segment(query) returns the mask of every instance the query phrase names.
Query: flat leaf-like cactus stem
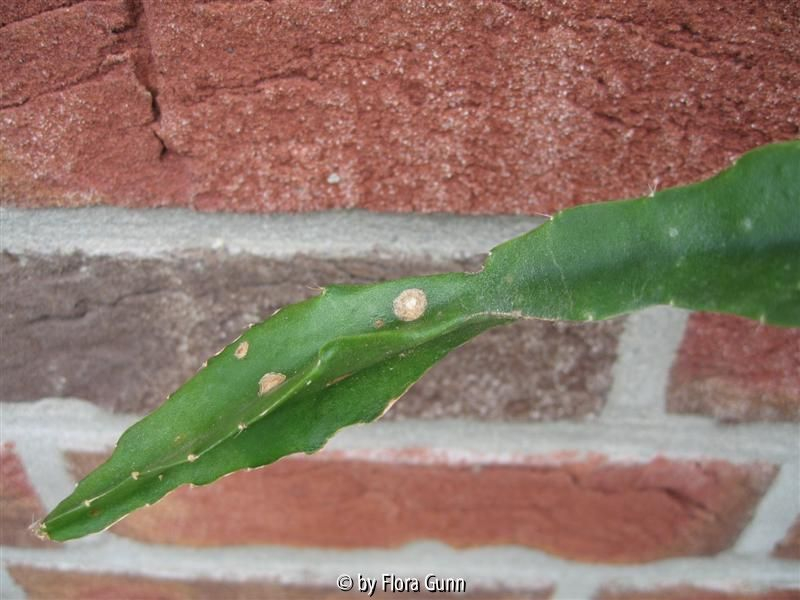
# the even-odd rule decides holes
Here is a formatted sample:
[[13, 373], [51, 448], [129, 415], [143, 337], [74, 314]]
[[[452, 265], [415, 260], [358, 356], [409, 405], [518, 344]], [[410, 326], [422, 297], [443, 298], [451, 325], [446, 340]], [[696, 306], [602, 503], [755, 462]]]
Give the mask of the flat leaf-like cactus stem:
[[103, 530], [133, 510], [155, 502], [175, 488], [188, 483], [203, 485], [236, 470], [263, 466], [291, 453], [318, 451], [340, 428], [377, 419], [417, 380], [448, 352], [489, 328], [524, 318], [584, 321], [604, 319], [656, 304], [736, 314], [779, 326], [800, 327], [800, 141], [761, 147], [741, 157], [731, 168], [702, 183], [666, 190], [641, 199], [578, 206], [561, 212], [536, 229], [493, 249], [482, 271], [407, 278], [373, 285], [329, 286], [318, 296], [285, 308], [248, 331], [213, 358], [159, 408], [123, 433], [110, 459], [85, 478], [37, 527], [37, 534], [60, 542]]

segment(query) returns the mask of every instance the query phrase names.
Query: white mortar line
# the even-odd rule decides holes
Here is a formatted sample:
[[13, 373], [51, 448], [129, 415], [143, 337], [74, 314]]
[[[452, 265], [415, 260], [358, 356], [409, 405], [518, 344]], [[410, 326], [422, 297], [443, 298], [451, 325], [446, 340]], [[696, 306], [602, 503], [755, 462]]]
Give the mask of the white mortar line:
[[0, 207], [0, 249], [14, 253], [57, 254], [78, 251], [91, 255], [128, 255], [146, 257], [193, 249], [225, 249], [232, 253], [244, 252], [258, 256], [284, 258], [299, 254], [335, 258], [378, 254], [396, 258], [400, 256], [440, 259], [464, 258], [487, 252], [499, 243], [528, 231], [546, 221], [542, 218], [523, 216], [464, 216], [440, 214], [384, 214], [361, 211], [332, 211], [298, 214], [258, 214], [200, 213], [185, 209], [128, 209], [113, 207], [95, 207], [72, 209], [19, 209]]
[[589, 573], [571, 577], [562, 577], [558, 578], [558, 583], [555, 590], [550, 600], [589, 600], [594, 598], [602, 584], [602, 578], [593, 573]]
[[[337, 575], [362, 573], [373, 578], [390, 572], [402, 577], [421, 577], [430, 572], [443, 577], [465, 577], [468, 587], [499, 585], [528, 589], [561, 583], [565, 585], [558, 597], [564, 599], [570, 591], [581, 593], [607, 584], [642, 589], [691, 583], [708, 589], [729, 590], [745, 585], [753, 589], [784, 588], [800, 589], [800, 575], [796, 562], [754, 557], [741, 557], [728, 553], [714, 557], [700, 557], [673, 559], [639, 565], [606, 565], [568, 561], [531, 549], [506, 546], [458, 550], [436, 542], [416, 542], [397, 549], [335, 550], [265, 546], [210, 548], [201, 549], [143, 544], [106, 533], [78, 543], [71, 542], [59, 550], [37, 550], [18, 548], [3, 548], [7, 563], [71, 571], [113, 573], [186, 580], [200, 578], [226, 581], [267, 580], [285, 583], [333, 586]], [[579, 588], [571, 582], [585, 581]]]
[[2, 436], [13, 441], [43, 439], [51, 441], [54, 446], [76, 450], [94, 450], [113, 447], [122, 432], [137, 421], [140, 417], [136, 415], [126, 414], [114, 414], [88, 402], [72, 398], [48, 398], [36, 402], [16, 403], [0, 403], [3, 419]]
[[[800, 423], [751, 423], [735, 425], [720, 425], [701, 417], [662, 415], [649, 421], [603, 421], [535, 423], [478, 422], [463, 420], [411, 420], [375, 423], [345, 428], [330, 441], [328, 449], [353, 453], [365, 459], [384, 460], [392, 450], [408, 448], [426, 448], [434, 462], [440, 459], [516, 463], [528, 456], [562, 455], [556, 459], [562, 462], [565, 451], [574, 453], [574, 460], [604, 454], [612, 460], [641, 462], [661, 456], [678, 459], [721, 458], [734, 462], [763, 461], [776, 464], [798, 463], [797, 440], [800, 436]], [[113, 415], [87, 402], [73, 399], [47, 399], [30, 403], [3, 403], [3, 435], [10, 441], [25, 439], [66, 449], [95, 451], [111, 448], [120, 435], [137, 418], [130, 415]]]
[[666, 307], [654, 307], [628, 316], [619, 342], [616, 362], [613, 369], [613, 384], [600, 419], [610, 421], [624, 418], [650, 420], [666, 413], [666, 392], [670, 370], [682, 339], [690, 311]]
[[5, 560], [3, 554], [3, 549], [5, 548], [0, 547], [0, 600], [24, 600], [26, 596], [25, 592], [20, 588], [9, 574], [5, 566]]
[[43, 444], [41, 438], [33, 437], [16, 436], [13, 440], [15, 444], [15, 450], [22, 460], [29, 480], [36, 491], [45, 508], [49, 511], [74, 490], [75, 480], [69, 475], [62, 449], [52, 444]]
[[[783, 539], [796, 519], [800, 516], [800, 460], [782, 465], [780, 472], [773, 484], [759, 504], [753, 519], [737, 541], [734, 549], [737, 554], [767, 555], [771, 553], [777, 542]], [[797, 571], [800, 573], [800, 564]]]

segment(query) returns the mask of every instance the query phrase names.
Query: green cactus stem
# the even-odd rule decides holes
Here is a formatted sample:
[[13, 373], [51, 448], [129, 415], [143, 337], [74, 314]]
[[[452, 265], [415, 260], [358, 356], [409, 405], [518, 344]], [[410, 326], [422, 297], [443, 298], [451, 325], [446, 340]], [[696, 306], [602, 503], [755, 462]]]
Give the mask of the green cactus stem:
[[263, 466], [295, 452], [315, 453], [342, 427], [377, 419], [417, 380], [448, 352], [489, 328], [524, 318], [584, 321], [604, 319], [658, 304], [741, 315], [779, 326], [800, 327], [800, 141], [761, 147], [741, 157], [731, 168], [702, 183], [662, 191], [645, 198], [580, 206], [561, 212], [540, 227], [493, 249], [481, 272], [415, 277], [372, 285], [326, 287], [319, 296], [286, 307], [248, 331], [213, 358], [159, 408], [123, 433], [111, 458], [89, 475], [36, 527], [40, 535], [60, 542], [103, 530], [137, 508], [154, 503], [175, 488], [188, 483], [203, 485], [236, 470]]

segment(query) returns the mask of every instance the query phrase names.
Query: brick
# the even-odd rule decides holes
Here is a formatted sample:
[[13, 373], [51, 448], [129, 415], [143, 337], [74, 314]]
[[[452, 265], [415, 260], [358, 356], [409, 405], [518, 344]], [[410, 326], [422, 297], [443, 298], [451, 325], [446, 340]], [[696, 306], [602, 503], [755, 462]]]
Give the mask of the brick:
[[29, 530], [30, 526], [38, 519], [44, 516], [45, 510], [35, 490], [28, 479], [22, 460], [15, 451], [13, 443], [7, 442], [0, 446], [0, 545], [5, 546], [32, 547], [50, 547], [54, 545], [37, 539]]
[[79, 2], [82, 0], [27, 0], [24, 2], [5, 2], [0, 5], [0, 27], [7, 25], [7, 24], [33, 17], [45, 12], [54, 10], [68, 6]]
[[800, 514], [792, 526], [781, 541], [776, 546], [773, 552], [773, 555], [780, 558], [789, 559], [800, 560]]
[[[557, 457], [519, 457], [514, 463], [504, 464], [456, 459], [421, 449], [368, 454], [326, 452], [311, 458], [290, 457], [258, 471], [235, 473], [208, 487], [182, 487], [155, 505], [136, 512], [113, 527], [114, 533], [146, 542], [195, 546], [267, 544], [337, 548], [394, 547], [424, 539], [436, 540], [458, 548], [509, 544], [536, 548], [568, 559], [607, 563], [638, 563], [679, 556], [710, 555], [731, 547], [775, 473], [775, 468], [761, 464], [735, 465], [721, 461], [688, 462], [657, 459], [645, 464], [614, 464], [599, 457], [575, 463], [559, 463]], [[77, 478], [86, 474], [103, 456], [72, 453], [67, 457]]]
[[184, 185], [185, 173], [179, 159], [163, 156], [161, 143], [152, 128], [155, 118], [152, 106], [152, 95], [137, 77], [135, 63], [131, 54], [115, 54], [102, 72], [63, 89], [40, 95], [18, 106], [7, 108], [0, 112], [0, 199], [26, 198], [30, 203], [63, 206], [109, 202], [112, 195], [122, 201], [133, 198], [152, 197], [163, 203], [175, 198], [176, 190]]
[[[31, 401], [46, 396], [80, 397], [115, 411], [140, 413], [155, 407], [191, 375], [204, 360], [235, 338], [248, 324], [263, 319], [280, 306], [310, 296], [313, 286], [381, 280], [410, 274], [474, 269], [478, 261], [415, 261], [372, 257], [344, 260], [323, 260], [298, 256], [285, 261], [213, 252], [194, 252], [163, 259], [129, 259], [106, 257], [0, 255], [0, 276], [5, 283], [0, 329], [0, 371], [18, 373], [0, 388], [0, 401]], [[439, 364], [389, 412], [392, 417], [436, 418], [457, 416], [522, 421], [576, 418], [599, 413], [606, 401], [622, 320], [584, 325], [529, 321], [491, 331], [456, 351]]]
[[[800, 110], [794, 96], [800, 84], [800, 12], [796, 2], [731, 2], [724, 5], [688, 1], [615, 5], [613, 12], [593, 2], [432, 2], [286, 3], [143, 0], [116, 42], [92, 50], [92, 58], [110, 62], [130, 52], [143, 85], [153, 93], [152, 123], [132, 131], [116, 118], [75, 127], [86, 112], [114, 113], [120, 104], [141, 102], [142, 91], [105, 86], [86, 96], [81, 112], [66, 87], [63, 112], [31, 106], [25, 116], [39, 122], [0, 139], [0, 198], [24, 206], [85, 204], [100, 201], [128, 206], [179, 205], [209, 210], [288, 211], [356, 207], [387, 211], [439, 211], [485, 213], [547, 213], [575, 203], [645, 194], [655, 182], [662, 187], [696, 180], [722, 169], [733, 156], [766, 141], [798, 137]], [[10, 48], [14, 53], [36, 53], [37, 41], [61, 23], [59, 48], [79, 48], [84, 41], [83, 27], [67, 27], [70, 14], [109, 4], [89, 1], [13, 23], [35, 31]], [[77, 56], [51, 66], [53, 81], [65, 78], [82, 63]], [[26, 70], [14, 70], [4, 89], [38, 85]], [[92, 151], [102, 139], [116, 152], [111, 156]], [[38, 2], [32, 12], [60, 2]]]
[[[22, 105], [34, 97], [62, 89], [94, 77], [103, 70], [107, 57], [107, 50], [114, 42], [115, 32], [131, 26], [131, 17], [123, 0], [111, 2], [84, 2], [78, 5], [14, 23], [0, 29], [0, 76], [5, 83], [0, 94], [0, 108]], [[81, 44], [72, 43], [76, 37], [80, 37]]]
[[800, 589], [775, 589], [760, 591], [745, 590], [722, 591], [707, 589], [687, 585], [668, 587], [651, 590], [605, 590], [596, 596], [596, 600], [683, 600], [689, 598], [693, 600], [800, 600]]
[[[192, 580], [160, 579], [142, 576], [99, 573], [66, 572], [12, 564], [8, 570], [17, 584], [24, 589], [29, 599], [83, 600], [87, 598], [124, 598], [128, 600], [182, 600], [186, 598], [217, 600], [307, 600], [311, 598], [322, 600], [338, 600], [355, 596], [357, 592], [346, 594], [336, 589], [333, 580], [328, 586], [296, 585], [265, 581], [229, 582], [206, 580]], [[467, 593], [457, 596], [474, 600], [545, 600], [551, 596], [551, 589], [524, 591], [471, 589], [467, 580]], [[443, 594], [414, 593], [412, 597], [431, 600]], [[408, 594], [385, 594], [378, 591], [374, 597], [408, 597]]]
[[690, 317], [686, 332], [671, 372], [667, 404], [669, 412], [708, 415], [724, 421], [800, 421], [800, 329], [787, 329], [763, 325], [743, 318], [702, 313], [696, 313]]

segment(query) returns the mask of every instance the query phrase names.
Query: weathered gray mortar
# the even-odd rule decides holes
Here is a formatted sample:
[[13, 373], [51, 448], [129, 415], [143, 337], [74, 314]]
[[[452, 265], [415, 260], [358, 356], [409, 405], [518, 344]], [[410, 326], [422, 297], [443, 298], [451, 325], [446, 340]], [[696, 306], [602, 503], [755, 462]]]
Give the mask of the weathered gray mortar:
[[0, 250], [18, 254], [53, 254], [79, 252], [92, 256], [113, 256], [122, 254], [147, 257], [198, 249], [225, 249], [232, 254], [244, 253], [275, 259], [284, 259], [299, 254], [330, 259], [374, 255], [387, 257], [426, 258], [432, 260], [458, 260], [484, 254], [501, 242], [526, 232], [545, 221], [541, 218], [525, 216], [501, 216], [483, 217], [450, 215], [384, 214], [361, 211], [332, 211], [320, 213], [251, 215], [247, 214], [203, 213], [180, 209], [131, 210], [109, 207], [23, 210], [0, 206]]

